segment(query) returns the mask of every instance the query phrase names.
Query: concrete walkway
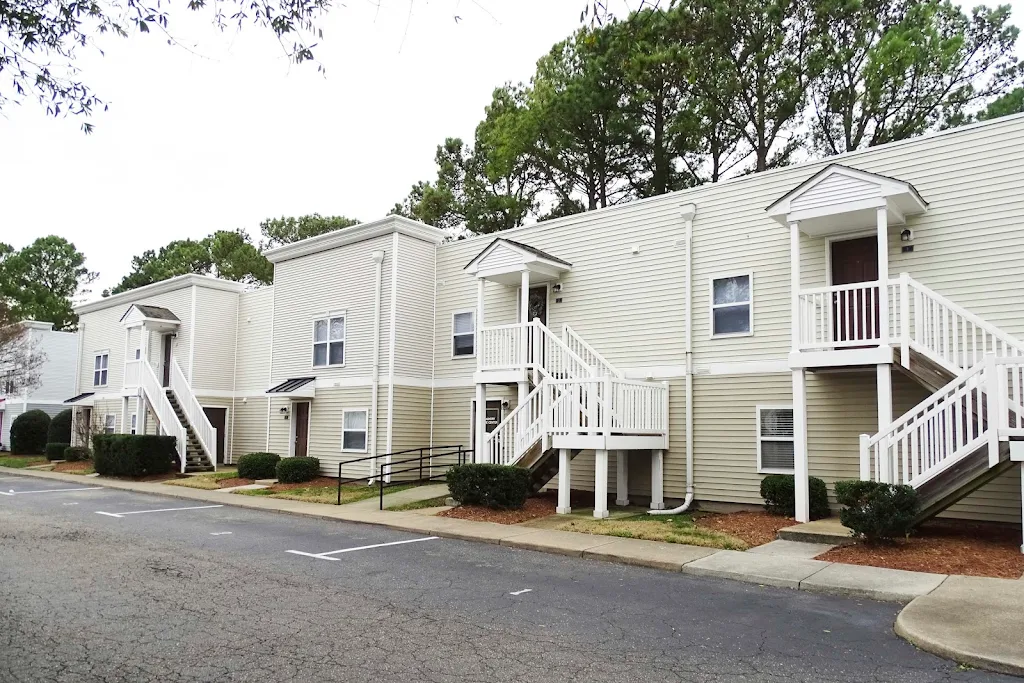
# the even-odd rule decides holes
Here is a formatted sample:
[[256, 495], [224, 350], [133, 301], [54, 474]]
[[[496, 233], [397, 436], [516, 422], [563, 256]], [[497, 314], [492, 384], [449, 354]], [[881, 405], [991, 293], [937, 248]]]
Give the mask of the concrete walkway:
[[[246, 496], [153, 483], [93, 478], [88, 480], [91, 485], [298, 515], [379, 525], [416, 533], [498, 544], [515, 548], [602, 560], [760, 584], [910, 604], [898, 621], [896, 631], [919, 646], [946, 657], [1003, 672], [1024, 675], [1024, 580], [979, 579], [834, 563], [811, 559], [791, 546], [768, 544], [762, 552], [742, 552], [501, 524], [378, 510], [378, 499], [337, 506], [256, 496]], [[394, 505], [445, 495], [441, 490], [445, 485], [429, 486], [388, 495], [384, 503]], [[84, 479], [79, 475], [0, 468], [0, 473], [79, 483]], [[410, 500], [396, 498], [408, 492]]]

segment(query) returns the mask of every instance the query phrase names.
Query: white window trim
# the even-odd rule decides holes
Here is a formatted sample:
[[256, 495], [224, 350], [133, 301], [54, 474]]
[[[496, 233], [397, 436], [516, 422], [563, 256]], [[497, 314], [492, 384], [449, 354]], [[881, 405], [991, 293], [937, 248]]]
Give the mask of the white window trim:
[[[93, 353], [94, 362], [91, 369], [93, 381], [92, 387], [106, 387], [109, 385], [110, 361], [110, 351], [109, 350], [100, 350]], [[107, 358], [107, 367], [103, 370], [107, 373], [106, 378], [107, 381], [101, 384], [96, 384], [96, 376], [97, 372], [101, 372], [101, 370], [96, 369], [96, 358], [100, 357], [105, 355]]]
[[[759, 404], [755, 406], [756, 416], [756, 431], [755, 431], [757, 455], [757, 470], [759, 474], [784, 474], [788, 475], [795, 474], [795, 424], [794, 426], [794, 437], [761, 437], [761, 418], [763, 410], [794, 410], [793, 404]], [[762, 467], [762, 454], [761, 443], [764, 441], [779, 442], [794, 442], [794, 469], [768, 468]]]
[[[473, 309], [458, 310], [453, 312], [451, 318], [451, 346], [450, 350], [452, 359], [455, 360], [475, 358], [476, 356], [478, 338], [477, 329], [476, 311]], [[473, 329], [472, 333], [473, 339], [473, 354], [455, 355], [455, 348], [455, 317], [462, 314], [471, 314], [473, 322]], [[457, 336], [465, 336], [470, 333], [464, 333]]]
[[[754, 288], [753, 271], [731, 273], [714, 275], [709, 278], [709, 285], [708, 298], [709, 306], [708, 310], [709, 316], [709, 338], [717, 339], [754, 336]], [[725, 333], [716, 334], [714, 328], [714, 310], [718, 308], [725, 308], [743, 305], [741, 302], [714, 305], [714, 281], [737, 277], [747, 277], [749, 282], [748, 319], [749, 332]]]
[[[369, 431], [371, 426], [369, 421], [370, 411], [365, 408], [354, 408], [350, 409], [343, 409], [341, 426], [342, 430], [341, 443], [341, 452], [362, 453], [368, 452], [369, 440]], [[365, 430], [346, 430], [345, 427], [345, 416], [349, 413], [360, 413], [364, 413], [366, 424]], [[346, 432], [357, 432], [363, 431], [364, 435], [364, 448], [360, 449], [345, 448], [344, 444]]]
[[[102, 434], [117, 434], [117, 417], [116, 413], [105, 413], [103, 419]], [[107, 418], [111, 418], [109, 417], [114, 417], [113, 424], [113, 431], [107, 433]]]
[[[348, 348], [347, 340], [348, 328], [347, 311], [341, 310], [339, 311], [333, 311], [323, 315], [314, 316], [312, 320], [311, 331], [310, 361], [312, 369], [323, 368], [342, 368], [346, 367]], [[344, 337], [340, 340], [330, 340], [330, 320], [338, 318], [344, 319]], [[330, 363], [330, 345], [332, 341], [336, 343], [340, 341], [343, 345], [343, 359], [341, 363]], [[322, 365], [315, 365], [315, 345], [318, 343], [323, 343], [327, 344], [327, 357], [328, 362]], [[328, 325], [328, 339], [326, 342], [316, 342], [316, 323], [320, 321], [326, 321]]]

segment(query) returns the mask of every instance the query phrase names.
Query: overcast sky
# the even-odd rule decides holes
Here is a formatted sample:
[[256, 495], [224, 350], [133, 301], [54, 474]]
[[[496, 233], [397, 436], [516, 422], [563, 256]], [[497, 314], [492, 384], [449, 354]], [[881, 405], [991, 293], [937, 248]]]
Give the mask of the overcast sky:
[[[94, 115], [95, 133], [83, 135], [78, 117], [51, 119], [34, 103], [8, 108], [0, 119], [0, 156], [4, 177], [0, 190], [0, 239], [20, 248], [43, 234], [63, 235], [86, 254], [88, 268], [101, 272], [92, 294], [117, 283], [129, 270], [131, 257], [174, 239], [202, 237], [217, 229], [246, 228], [255, 236], [264, 217], [312, 213], [341, 214], [367, 221], [383, 216], [417, 180], [434, 178], [434, 148], [447, 136], [471, 137], [494, 88], [505, 82], [528, 80], [538, 57], [578, 27], [583, 0], [378, 0], [345, 0], [323, 20], [324, 38], [315, 52], [327, 75], [318, 74], [314, 65], [290, 66], [270, 33], [253, 28], [219, 33], [208, 24], [209, 14], [183, 12], [184, 2], [173, 3], [171, 31], [187, 48], [171, 47], [157, 34], [103, 40], [104, 56], [83, 51], [83, 77], [111, 107]], [[1024, 25], [1024, 0], [1013, 0], [1015, 23]], [[613, 0], [612, 9], [620, 15], [637, 2]]]

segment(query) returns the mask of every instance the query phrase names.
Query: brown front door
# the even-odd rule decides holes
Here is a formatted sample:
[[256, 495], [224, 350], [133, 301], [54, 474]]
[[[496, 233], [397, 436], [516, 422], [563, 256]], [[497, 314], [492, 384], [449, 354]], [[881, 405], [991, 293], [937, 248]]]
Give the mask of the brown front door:
[[227, 408], [205, 407], [203, 409], [212, 426], [217, 430], [216, 439], [216, 459], [217, 463], [223, 463], [225, 451], [226, 417]]
[[296, 457], [307, 457], [308, 447], [309, 415], [310, 404], [306, 402], [293, 403], [294, 437], [294, 446], [293, 455]]
[[527, 320], [531, 321], [538, 318], [542, 324], [547, 325], [548, 290], [547, 286], [530, 287], [528, 294], [528, 313]]
[[172, 335], [166, 334], [162, 336], [162, 386], [168, 387], [170, 383], [170, 369], [172, 354]]
[[[875, 339], [879, 337], [880, 327], [878, 298], [879, 292], [877, 287], [842, 290], [833, 294], [833, 341], [842, 342]], [[879, 280], [877, 236], [870, 236], [851, 240], [832, 241], [830, 248], [832, 285], [845, 285]]]

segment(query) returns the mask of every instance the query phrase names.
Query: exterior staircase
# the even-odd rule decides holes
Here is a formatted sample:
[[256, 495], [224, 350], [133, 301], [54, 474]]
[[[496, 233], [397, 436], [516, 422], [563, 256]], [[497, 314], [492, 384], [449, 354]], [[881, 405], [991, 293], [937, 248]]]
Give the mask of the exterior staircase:
[[185, 429], [186, 437], [184, 473], [215, 471], [216, 467], [215, 459], [211, 459], [203, 447], [195, 431], [189, 422], [185, 413], [171, 389], [166, 389], [166, 396], [181, 426]]

